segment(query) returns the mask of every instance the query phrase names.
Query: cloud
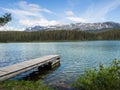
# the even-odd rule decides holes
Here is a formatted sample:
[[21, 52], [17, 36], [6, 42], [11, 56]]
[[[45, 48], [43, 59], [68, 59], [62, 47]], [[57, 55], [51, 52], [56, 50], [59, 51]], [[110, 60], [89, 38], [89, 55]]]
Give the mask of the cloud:
[[67, 11], [65, 12], [67, 16], [74, 16], [74, 15], [73, 11]]
[[86, 22], [85, 18], [83, 18], [74, 14], [75, 13], [71, 10], [67, 11], [66, 12], [66, 17], [67, 15], [66, 19], [73, 22]]
[[[67, 14], [66, 18], [71, 21], [78, 22], [103, 22], [108, 20], [109, 13], [110, 13], [114, 10], [120, 6], [120, 0], [107, 0], [99, 2], [100, 3], [94, 2], [96, 3], [92, 2], [90, 3], [86, 10], [85, 10], [81, 13], [75, 10], [79, 9], [78, 8], [78, 7], [74, 5], [78, 5], [72, 0], [67, 0], [70, 2], [67, 4], [71, 5], [72, 9], [68, 11], [66, 11], [66, 16]], [[74, 11], [78, 13], [77, 14], [73, 13]], [[77, 0], [76, 1], [77, 3]]]
[[94, 4], [90, 5], [83, 15], [81, 16], [83, 16], [88, 20], [86, 21], [93, 22], [106, 21], [107, 20], [107, 16], [108, 14], [119, 6], [120, 6], [120, 0], [115, 0], [111, 1], [107, 2], [109, 1], [105, 2], [103, 2], [98, 4]]
[[36, 4], [30, 4], [25, 1], [22, 1], [18, 3], [18, 6], [23, 10], [29, 11], [32, 12], [36, 12], [36, 13], [40, 12], [53, 13], [53, 12], [45, 8], [43, 8]]
[[23, 32], [24, 28], [20, 28], [19, 30], [19, 28], [6, 25], [7, 26], [0, 27], [0, 31], [21, 31], [22, 30]]
[[[41, 17], [43, 16], [39, 13], [38, 12], [36, 13], [31, 12], [19, 9], [13, 9], [7, 8], [3, 8], [4, 10], [9, 12], [13, 14], [14, 15], [23, 17], [21, 16], [30, 16]], [[19, 18], [19, 17], [18, 16], [18, 18]]]
[[13, 23], [13, 24], [15, 23], [19, 26], [20, 25], [24, 27], [28, 27], [38, 25], [44, 26], [51, 25], [55, 25], [60, 23], [55, 20], [48, 20], [48, 19], [44, 17], [43, 13], [52, 14], [54, 13], [50, 10], [46, 8], [42, 8], [40, 5], [28, 3], [25, 1], [21, 1], [19, 2], [15, 4], [14, 3], [14, 7], [17, 7], [15, 8], [2, 8], [3, 10], [11, 13], [13, 17], [13, 20], [9, 23]]
[[47, 13], [52, 14], [53, 12], [45, 8], [43, 8], [36, 4], [30, 4], [25, 1], [21, 1], [19, 2], [16, 4], [15, 4], [17, 8], [3, 8], [3, 10], [7, 11], [15, 15], [22, 16], [22, 17], [25, 16], [30, 16], [39, 17], [43, 17], [41, 13], [43, 12]]
[[68, 20], [75, 22], [85, 22], [87, 21], [83, 18], [77, 17], [67, 17]]
[[45, 26], [52, 25], [56, 25], [60, 23], [61, 22], [58, 22], [54, 20], [50, 20], [50, 21], [46, 19], [42, 18], [37, 18], [39, 19], [35, 18], [37, 19], [23, 19], [25, 20], [22, 19], [18, 22], [22, 25], [25, 25], [26, 27], [38, 25]]

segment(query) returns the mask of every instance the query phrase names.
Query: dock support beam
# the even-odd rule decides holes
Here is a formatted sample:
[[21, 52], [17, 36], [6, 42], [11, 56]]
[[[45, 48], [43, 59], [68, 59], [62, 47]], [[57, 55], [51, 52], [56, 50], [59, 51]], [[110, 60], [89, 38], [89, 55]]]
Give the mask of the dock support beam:
[[57, 61], [52, 62], [48, 62], [48, 63], [38, 67], [38, 71], [46, 70], [50, 70], [55, 68], [56, 67], [60, 65], [60, 59], [55, 60]]

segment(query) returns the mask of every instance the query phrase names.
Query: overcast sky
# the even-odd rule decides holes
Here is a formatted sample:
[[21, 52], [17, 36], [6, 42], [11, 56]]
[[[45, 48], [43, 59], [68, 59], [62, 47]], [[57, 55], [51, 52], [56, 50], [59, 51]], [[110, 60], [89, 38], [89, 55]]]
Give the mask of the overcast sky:
[[12, 14], [12, 19], [13, 20], [3, 27], [0, 28], [2, 31], [2, 29], [11, 30], [23, 30], [27, 27], [29, 27], [37, 25], [46, 26], [50, 25], [63, 24], [71, 23], [86, 22], [102, 22], [109, 21], [120, 22], [120, 0], [0, 0], [0, 16], [7, 12]]

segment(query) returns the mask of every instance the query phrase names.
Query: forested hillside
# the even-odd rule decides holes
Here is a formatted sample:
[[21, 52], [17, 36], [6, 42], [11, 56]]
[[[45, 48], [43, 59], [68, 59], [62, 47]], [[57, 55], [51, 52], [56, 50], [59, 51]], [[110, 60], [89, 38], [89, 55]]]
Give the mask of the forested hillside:
[[95, 33], [86, 32], [82, 31], [72, 30], [59, 30], [43, 31], [31, 32], [15, 31], [1, 31], [0, 34], [0, 42], [34, 42], [35, 40], [35, 42], [39, 41], [37, 42], [46, 41], [78, 41], [93, 40], [120, 40], [120, 29], [116, 29], [118, 30], [111, 30], [103, 32]]

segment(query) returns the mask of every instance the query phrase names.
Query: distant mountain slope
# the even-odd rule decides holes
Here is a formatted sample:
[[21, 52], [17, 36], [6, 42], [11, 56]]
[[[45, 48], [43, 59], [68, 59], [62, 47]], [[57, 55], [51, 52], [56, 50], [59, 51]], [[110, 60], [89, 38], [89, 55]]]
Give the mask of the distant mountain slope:
[[47, 29], [46, 27], [40, 26], [33, 26], [35, 27], [30, 27], [26, 28], [25, 32], [26, 31], [37, 31]]
[[33, 31], [48, 30], [78, 30], [89, 31], [93, 31], [94, 29], [94, 31], [98, 30], [96, 31], [106, 29], [120, 28], [120, 23], [110, 22], [105, 22], [101, 23], [79, 23], [71, 24], [63, 25], [49, 26], [44, 27], [46, 26], [39, 26], [29, 27], [24, 30], [29, 32]]

